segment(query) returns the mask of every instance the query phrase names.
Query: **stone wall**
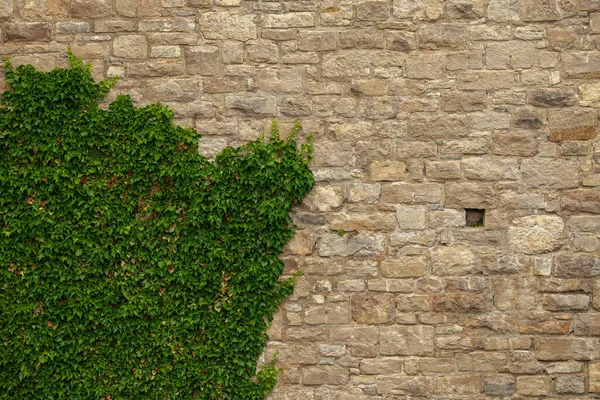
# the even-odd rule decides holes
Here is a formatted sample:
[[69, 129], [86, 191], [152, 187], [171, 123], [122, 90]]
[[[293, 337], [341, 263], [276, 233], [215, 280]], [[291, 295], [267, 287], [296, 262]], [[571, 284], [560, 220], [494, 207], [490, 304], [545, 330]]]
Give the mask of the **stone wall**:
[[284, 255], [288, 271], [303, 269], [295, 294], [274, 318], [266, 357], [278, 350], [284, 373], [270, 399], [328, 400], [430, 398], [593, 398], [600, 394], [600, 143], [597, 137], [600, 96], [600, 0], [405, 0], [371, 1], [319, 0], [279, 1], [205, 0], [0, 0], [1, 52], [16, 64], [30, 63], [46, 70], [66, 63], [66, 45], [92, 64], [95, 77], [122, 76], [114, 92], [129, 93], [137, 104], [161, 101], [175, 109], [178, 122], [195, 127], [203, 136], [199, 150], [210, 157], [226, 144], [239, 145], [269, 131], [271, 119], [279, 120], [284, 130], [296, 119], [315, 134], [313, 167], [318, 184], [310, 197], [293, 215], [299, 231]]

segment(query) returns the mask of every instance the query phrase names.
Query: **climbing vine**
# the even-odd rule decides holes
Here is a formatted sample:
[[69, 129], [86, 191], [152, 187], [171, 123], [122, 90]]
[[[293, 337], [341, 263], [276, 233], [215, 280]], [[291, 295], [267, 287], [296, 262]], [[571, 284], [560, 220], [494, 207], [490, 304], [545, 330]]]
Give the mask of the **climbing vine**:
[[262, 399], [276, 384], [277, 369], [270, 363], [257, 369], [257, 360], [266, 343], [268, 323], [281, 301], [293, 291], [293, 279], [280, 280], [283, 264], [278, 256], [294, 231], [288, 212], [310, 191], [314, 183], [309, 166], [311, 144], [296, 145], [297, 124], [286, 140], [280, 140], [276, 124], [269, 141], [259, 140], [236, 149], [227, 147], [211, 163], [197, 153], [198, 132], [173, 125], [171, 110], [159, 103], [136, 109], [128, 96], [120, 96], [104, 110], [96, 104], [107, 94], [113, 81], [94, 83], [89, 66], [69, 54], [69, 68], [42, 73], [29, 65], [15, 68], [5, 61], [6, 79], [12, 89], [3, 93], [0, 105], [0, 399]]

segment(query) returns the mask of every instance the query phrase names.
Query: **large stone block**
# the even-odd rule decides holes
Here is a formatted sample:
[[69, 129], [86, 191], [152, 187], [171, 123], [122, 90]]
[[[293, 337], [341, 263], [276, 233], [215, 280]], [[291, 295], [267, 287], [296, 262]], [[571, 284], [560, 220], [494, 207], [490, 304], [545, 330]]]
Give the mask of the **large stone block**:
[[395, 326], [384, 327], [380, 328], [380, 352], [384, 355], [399, 355], [430, 356], [434, 354], [434, 328], [430, 326], [405, 326], [393, 325]]
[[349, 379], [349, 369], [338, 365], [333, 365], [327, 365], [307, 366], [302, 368], [302, 380], [305, 385], [344, 385], [348, 383]]
[[111, 2], [107, 0], [74, 0], [70, 2], [70, 16], [77, 19], [96, 18], [101, 18], [105, 17], [110, 16], [111, 12]]
[[386, 324], [393, 321], [393, 314], [395, 306], [395, 300], [393, 295], [389, 293], [375, 294], [366, 293], [364, 294], [357, 294], [352, 297], [352, 317], [354, 321], [360, 324], [372, 325], [375, 324]]
[[365, 258], [377, 257], [384, 251], [385, 245], [385, 236], [382, 234], [369, 234], [361, 232], [357, 234], [349, 233], [341, 236], [337, 234], [327, 234], [323, 236], [319, 242], [319, 255], [324, 257], [337, 256], [351, 256]]
[[387, 185], [383, 185], [382, 190], [381, 201], [385, 203], [419, 204], [432, 203], [440, 203], [442, 200], [442, 186], [438, 184], [426, 183], [394, 183]]
[[445, 184], [445, 193], [446, 195], [445, 206], [449, 208], [465, 208], [484, 209], [495, 208], [496, 206], [495, 191], [492, 184], [486, 183], [475, 183], [471, 182], [463, 183], [456, 183], [453, 182]]
[[377, 377], [376, 382], [378, 395], [379, 394], [423, 396], [429, 396], [433, 394], [434, 390], [434, 377], [429, 377], [421, 376], [417, 377], [404, 375], [382, 375]]
[[598, 339], [579, 338], [571, 337], [539, 337], [535, 343], [535, 353], [538, 360], [548, 361], [567, 360], [580, 360], [584, 361], [597, 359], [599, 354]]
[[421, 26], [419, 30], [419, 47], [426, 49], [433, 49], [433, 50], [441, 48], [458, 49], [463, 49], [466, 45], [466, 40], [467, 36], [466, 31], [466, 26], [463, 24], [452, 24], [439, 23], [435, 24], [429, 24]]
[[513, 221], [513, 225], [509, 227], [508, 232], [509, 245], [514, 249], [518, 250], [526, 254], [537, 254], [549, 252], [558, 248], [561, 244], [560, 240], [564, 229], [564, 223], [561, 217], [546, 215], [539, 215], [535, 216], [529, 216], [518, 218]]
[[147, 48], [148, 44], [144, 35], [124, 35], [116, 37], [113, 41], [113, 54], [118, 57], [129, 58], [147, 58]]
[[600, 78], [600, 53], [596, 52], [563, 52], [561, 55], [565, 76], [568, 78], [573, 78], [596, 79]]
[[548, 118], [550, 129], [548, 140], [555, 142], [574, 140], [586, 140], [594, 138], [598, 135], [598, 125], [597, 112], [590, 110], [568, 109], [570, 110], [554, 110], [550, 112]]
[[523, 21], [536, 21], [534, 22], [559, 20], [562, 18], [562, 14], [559, 0], [520, 0], [520, 15]]
[[16, 41], [29, 41], [36, 42], [34, 41], [47, 42], [52, 40], [53, 32], [52, 24], [37, 22], [20, 22], [18, 23], [12, 23], [5, 26], [5, 33], [6, 39]]
[[521, 164], [521, 170], [525, 186], [529, 188], [552, 189], [562, 189], [575, 188], [579, 185], [578, 170], [578, 164], [575, 160], [565, 159], [557, 159], [537, 158], [524, 159]]
[[189, 74], [210, 75], [217, 75], [222, 71], [223, 65], [219, 47], [210, 45], [201, 45], [199, 46], [187, 46], [185, 49], [186, 69]]
[[600, 190], [592, 189], [577, 189], [575, 190], [564, 191], [561, 201], [562, 208], [569, 211], [576, 212], [600, 214]]
[[600, 257], [587, 254], [575, 253], [562, 253], [554, 256], [553, 261], [553, 275], [560, 278], [588, 278], [600, 276]]
[[336, 52], [328, 53], [323, 56], [322, 73], [324, 77], [359, 77], [368, 76], [370, 72], [371, 59], [367, 52], [354, 50], [342, 50]]
[[206, 39], [216, 40], [217, 39], [245, 41], [257, 38], [257, 31], [256, 16], [252, 15], [226, 12], [208, 12], [200, 14], [199, 23], [200, 30]]
[[538, 142], [536, 138], [536, 134], [531, 132], [515, 131], [504, 131], [500, 130], [493, 133], [492, 140], [492, 145], [491, 149], [493, 154], [504, 156], [532, 156], [536, 154], [537, 150]]

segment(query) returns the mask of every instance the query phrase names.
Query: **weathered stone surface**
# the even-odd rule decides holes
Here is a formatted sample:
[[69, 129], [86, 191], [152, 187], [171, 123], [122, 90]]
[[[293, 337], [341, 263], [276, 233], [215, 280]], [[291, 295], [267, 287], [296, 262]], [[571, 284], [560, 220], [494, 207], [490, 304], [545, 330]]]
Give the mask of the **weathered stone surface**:
[[23, 22], [10, 24], [5, 26], [5, 35], [8, 40], [21, 41], [51, 41], [53, 29], [51, 24], [34, 22], [35, 23]]
[[516, 77], [515, 73], [508, 71], [479, 71], [477, 72], [468, 72], [459, 74], [458, 78], [457, 87], [460, 90], [489, 90], [508, 89], [514, 87], [516, 84]]
[[509, 226], [508, 233], [509, 243], [511, 247], [526, 254], [538, 254], [548, 252], [556, 249], [561, 245], [560, 241], [564, 228], [564, 223], [561, 217], [555, 216], [530, 216], [518, 218], [513, 221], [513, 226]]
[[521, 167], [523, 181], [527, 187], [532, 188], [565, 189], [578, 187], [578, 168], [577, 163], [571, 160], [536, 158], [522, 160]]
[[589, 391], [593, 393], [600, 393], [600, 361], [589, 362]]
[[355, 213], [351, 214], [347, 214], [337, 213], [333, 215], [330, 221], [330, 225], [331, 229], [336, 230], [352, 231], [369, 230], [392, 230], [396, 228], [397, 224], [392, 213], [382, 213], [384, 212], [374, 213], [363, 213], [359, 214]]
[[186, 69], [189, 74], [209, 75], [217, 75], [222, 69], [222, 61], [219, 48], [215, 46], [205, 45], [200, 46], [189, 46], [185, 48]]
[[408, 175], [407, 167], [406, 163], [397, 161], [373, 161], [370, 166], [371, 174], [371, 179], [375, 181], [395, 181], [404, 180]]
[[491, 294], [480, 294], [476, 293], [472, 294], [454, 293], [450, 293], [442, 295], [434, 295], [432, 298], [432, 302], [433, 310], [437, 312], [448, 313], [479, 313], [488, 312], [493, 309], [493, 298]]
[[536, 308], [537, 290], [537, 282], [536, 278], [509, 278], [499, 277], [494, 280], [494, 288], [495, 294], [494, 301], [495, 305], [498, 310], [530, 310]]
[[441, 109], [448, 112], [469, 112], [483, 110], [487, 108], [487, 97], [485, 92], [450, 92], [448, 93], [443, 93], [441, 97]]
[[585, 377], [581, 376], [560, 376], [556, 378], [555, 387], [556, 392], [558, 393], [565, 394], [563, 393], [581, 394], [585, 392]]
[[577, 52], [573, 53], [569, 52], [565, 52], [561, 56], [566, 76], [572, 78], [596, 79], [600, 78], [600, 55], [596, 52]]
[[598, 122], [596, 112], [588, 110], [556, 110], [549, 113], [549, 123], [550, 127], [549, 138], [550, 141], [558, 142], [568, 140], [584, 140], [591, 139], [597, 136], [598, 132]]
[[311, 27], [315, 25], [315, 21], [313, 13], [305, 12], [296, 12], [298, 13], [276, 14], [268, 14], [263, 20], [261, 25], [266, 28], [292, 28]]
[[550, 387], [551, 381], [550, 377], [542, 376], [518, 376], [517, 379], [517, 393], [521, 395], [530, 396], [547, 396], [550, 392]]
[[550, 294], [544, 296], [544, 303], [543, 305], [544, 309], [551, 311], [567, 311], [586, 310], [589, 306], [590, 302], [590, 298], [588, 295], [580, 294]]
[[115, 38], [113, 42], [113, 54], [118, 57], [131, 58], [143, 58], [147, 57], [147, 44], [146, 37], [142, 35], [124, 35]]
[[342, 187], [337, 186], [316, 186], [309, 196], [304, 200], [305, 204], [312, 210], [321, 211], [330, 211], [339, 207], [343, 204], [344, 199]]
[[434, 49], [444, 48], [457, 49], [464, 48], [466, 44], [466, 26], [461, 24], [445, 24], [430, 24], [422, 26], [419, 32], [419, 47], [426, 49]]
[[487, 352], [471, 352], [473, 353], [464, 354], [458, 357], [458, 371], [497, 372], [505, 369], [507, 362], [507, 358], [505, 353]]
[[77, 19], [94, 18], [100, 18], [109, 16], [111, 12], [111, 5], [109, 1], [105, 0], [74, 0], [70, 2], [70, 16]]
[[[225, 103], [227, 108], [234, 111], [239, 112], [245, 115], [254, 116], [271, 116], [276, 114], [277, 105], [275, 96], [228, 96]], [[208, 64], [208, 68], [204, 71], [210, 73], [217, 70], [218, 61], [209, 59], [210, 50], [206, 53], [201, 51], [191, 57], [196, 59], [191, 66], [187, 64], [188, 69], [191, 68], [202, 68], [203, 65]]]
[[587, 278], [600, 276], [600, 258], [585, 254], [558, 254], [554, 256], [553, 263], [554, 268], [553, 273], [554, 276], [562, 278]]
[[302, 377], [304, 385], [343, 385], [347, 383], [349, 378], [348, 369], [338, 365], [320, 365], [316, 366], [307, 366], [302, 368]]
[[428, 54], [408, 58], [406, 62], [407, 75], [409, 78], [420, 79], [437, 79], [443, 77], [443, 56], [436, 54]]
[[200, 30], [206, 39], [220, 39], [245, 41], [257, 38], [257, 32], [256, 17], [252, 15], [224, 12], [208, 12], [200, 14], [199, 23]]
[[562, 18], [560, 3], [558, 0], [522, 0], [520, 3], [520, 16], [525, 21], [545, 21], [558, 20]]
[[404, 278], [419, 277], [425, 275], [427, 272], [427, 262], [424, 257], [404, 256], [405, 257], [393, 258], [388, 258], [382, 261], [379, 268], [381, 275], [387, 278]]
[[509, 375], [495, 375], [495, 374], [485, 378], [484, 383], [484, 394], [491, 396], [509, 396], [515, 393], [516, 387], [516, 381], [514, 377]]
[[516, 41], [512, 42], [491, 43], [487, 46], [485, 62], [488, 69], [497, 69], [501, 70], [510, 69], [532, 68], [534, 60], [534, 48], [532, 44], [525, 42]]
[[478, 270], [477, 259], [474, 253], [467, 247], [438, 247], [431, 250], [432, 273], [435, 275], [466, 275], [476, 273]]
[[389, 203], [419, 204], [430, 203], [439, 203], [442, 199], [442, 186], [437, 184], [412, 184], [408, 183], [404, 184], [400, 183], [394, 183], [389, 185], [383, 185], [382, 190], [381, 201]]
[[532, 156], [536, 154], [538, 142], [537, 142], [535, 134], [530, 132], [514, 131], [497, 131], [493, 133], [492, 150], [493, 154], [507, 156], [513, 155], [516, 156]]
[[571, 337], [554, 337], [552, 338], [540, 338], [536, 341], [535, 348], [536, 357], [540, 360], [550, 361], [557, 360], [591, 360], [596, 358], [598, 354], [597, 340]]
[[369, 375], [398, 374], [402, 372], [403, 366], [402, 359], [397, 357], [380, 357], [382, 358], [369, 359], [365, 359], [361, 360], [360, 365], [360, 369], [361, 373]]
[[340, 236], [337, 234], [328, 234], [322, 237], [319, 243], [319, 255], [327, 257], [330, 256], [345, 256], [364, 257], [368, 258], [378, 256], [383, 252], [385, 243], [385, 236], [378, 234], [373, 234], [359, 233], [355, 235], [351, 233]]
[[365, 324], [369, 325], [376, 324], [384, 324], [392, 322], [395, 303], [393, 295], [385, 293], [387, 294], [364, 294], [354, 295], [352, 298], [352, 317], [354, 321], [360, 324]]
[[337, 52], [325, 54], [323, 58], [323, 76], [328, 77], [361, 77], [369, 75], [371, 62], [368, 53], [362, 51], [352, 50], [343, 50]]
[[580, 336], [600, 336], [600, 313], [584, 313], [575, 315], [574, 331], [575, 335]]
[[594, 107], [600, 107], [600, 82], [593, 82], [587, 83], [587, 82], [579, 86], [578, 90], [579, 96], [579, 103], [581, 106]]
[[380, 327], [380, 352], [384, 355], [404, 355], [425, 356], [434, 354], [434, 328], [429, 326], [404, 326], [395, 325], [387, 327]]
[[509, 160], [494, 158], [483, 158], [480, 157], [476, 158], [463, 159], [461, 165], [464, 175], [467, 179], [496, 181], [501, 180], [516, 180], [519, 176], [519, 168], [517, 162], [513, 160]]
[[11, 16], [13, 12], [14, 8], [13, 7], [13, 0], [5, 0], [0, 3], [0, 18], [7, 18]]
[[600, 214], [600, 190], [590, 189], [577, 189], [563, 192], [563, 195], [561, 201], [561, 206], [566, 210], [574, 212], [580, 212]]
[[496, 203], [495, 196], [495, 192], [492, 185], [487, 183], [467, 183], [445, 183], [445, 190], [446, 197], [444, 205], [449, 208], [471, 208], [480, 209], [495, 208]]
[[377, 390], [377, 394], [389, 394], [421, 396], [424, 395], [432, 395], [434, 390], [434, 377], [414, 377], [403, 375], [381, 375], [376, 378]]

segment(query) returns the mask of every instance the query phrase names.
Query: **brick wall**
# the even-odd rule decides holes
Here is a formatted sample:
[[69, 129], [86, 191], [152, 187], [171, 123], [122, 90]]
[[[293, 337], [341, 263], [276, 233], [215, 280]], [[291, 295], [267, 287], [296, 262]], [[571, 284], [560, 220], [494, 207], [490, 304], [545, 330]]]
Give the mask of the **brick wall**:
[[16, 64], [31, 63], [45, 70], [66, 63], [66, 45], [92, 64], [95, 77], [122, 76], [110, 98], [119, 92], [130, 94], [137, 104], [160, 101], [173, 107], [178, 123], [193, 126], [203, 135], [199, 151], [212, 157], [225, 145], [239, 145], [269, 131], [271, 119], [278, 119], [285, 130], [296, 118], [315, 135], [313, 168], [318, 183], [312, 194], [293, 215], [299, 231], [284, 255], [288, 271], [303, 269], [295, 294], [274, 318], [266, 358], [278, 350], [284, 373], [270, 399], [335, 400], [361, 399], [539, 397], [582, 399], [600, 395], [600, 143], [597, 137], [600, 96], [600, 0], [400, 0], [386, 1], [104, 0], [0, 0], [1, 53]]

